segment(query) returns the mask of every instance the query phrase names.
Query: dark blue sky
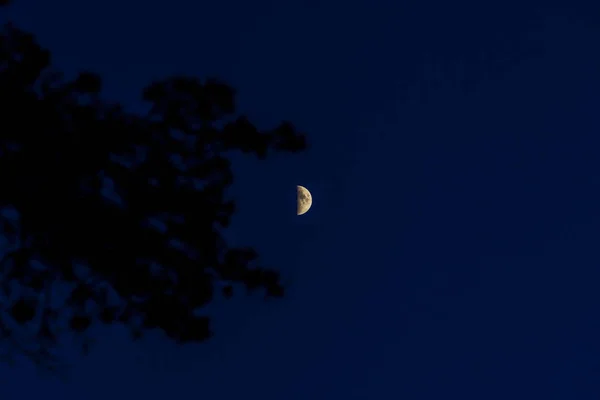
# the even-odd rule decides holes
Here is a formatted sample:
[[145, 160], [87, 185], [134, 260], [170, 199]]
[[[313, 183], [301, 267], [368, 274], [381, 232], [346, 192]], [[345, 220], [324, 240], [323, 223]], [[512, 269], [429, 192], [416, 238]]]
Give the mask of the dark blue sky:
[[[0, 366], [0, 385], [5, 399], [34, 399], [52, 392], [61, 399], [200, 398], [206, 389], [208, 399], [260, 398], [265, 400], [376, 399], [600, 399], [600, 159], [597, 155], [600, 145], [600, 10], [575, 3], [542, 7], [525, 0], [492, 7], [485, 2], [355, 0], [351, 2], [288, 1], [284, 2], [225, 0], [208, 5], [187, 1], [152, 2], [130, 1], [17, 0], [10, 14], [19, 26], [35, 33], [42, 44], [53, 51], [55, 65], [70, 73], [89, 68], [105, 76], [106, 96], [139, 110], [139, 92], [150, 80], [178, 73], [222, 76], [239, 90], [240, 109], [265, 129], [286, 118], [308, 133], [313, 147], [305, 155], [274, 157], [271, 161], [235, 160], [238, 179], [233, 189], [240, 210], [230, 234], [232, 243], [257, 246], [266, 264], [280, 268], [290, 283], [289, 297], [280, 302], [238, 301], [214, 306], [216, 337], [205, 345], [178, 348], [155, 335], [133, 346], [119, 329], [98, 332], [99, 342], [88, 359], [77, 362], [69, 383], [38, 377], [30, 368]], [[294, 215], [295, 184], [304, 185], [313, 192], [314, 207], [301, 219]]]

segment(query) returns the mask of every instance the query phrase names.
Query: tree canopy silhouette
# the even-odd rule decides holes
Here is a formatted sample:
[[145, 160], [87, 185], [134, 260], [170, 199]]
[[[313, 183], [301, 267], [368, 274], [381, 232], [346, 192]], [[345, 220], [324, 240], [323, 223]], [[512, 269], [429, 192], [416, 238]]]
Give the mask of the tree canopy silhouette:
[[[135, 115], [101, 98], [101, 80], [97, 74], [82, 72], [73, 80], [67, 80], [51, 66], [51, 52], [40, 47], [34, 37], [7, 23], [0, 34], [0, 207], [3, 211], [0, 222], [7, 244], [0, 263], [0, 334], [6, 355], [21, 353], [39, 364], [51, 362], [59, 333], [65, 331], [84, 337], [94, 323], [125, 324], [136, 338], [149, 329], [157, 328], [179, 343], [203, 341], [211, 336], [209, 318], [198, 313], [219, 292], [231, 297], [236, 286], [264, 290], [267, 296], [281, 297], [284, 293], [277, 271], [258, 266], [258, 254], [254, 249], [230, 247], [222, 235], [235, 211], [235, 204], [225, 195], [234, 178], [227, 155], [236, 150], [264, 159], [272, 152], [301, 152], [307, 147], [304, 135], [296, 131], [292, 124], [286, 121], [273, 130], [260, 131], [246, 117], [235, 114], [234, 89], [215, 79], [204, 80], [179, 76], [150, 84], [142, 93], [150, 109], [147, 115]], [[69, 287], [66, 298], [60, 301], [55, 285]]]

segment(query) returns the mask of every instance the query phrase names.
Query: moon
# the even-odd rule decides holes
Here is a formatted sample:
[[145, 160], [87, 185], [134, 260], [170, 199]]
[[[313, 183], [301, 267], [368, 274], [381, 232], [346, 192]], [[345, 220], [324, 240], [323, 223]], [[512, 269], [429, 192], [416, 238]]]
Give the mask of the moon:
[[312, 197], [310, 192], [303, 186], [297, 185], [297, 215], [301, 215], [306, 213], [310, 208], [312, 204]]

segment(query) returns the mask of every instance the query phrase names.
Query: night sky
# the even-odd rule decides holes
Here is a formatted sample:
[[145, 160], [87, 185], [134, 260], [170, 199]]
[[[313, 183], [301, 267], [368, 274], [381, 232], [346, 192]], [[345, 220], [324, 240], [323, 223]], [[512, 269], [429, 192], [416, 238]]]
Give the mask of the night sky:
[[[208, 3], [179, 0], [164, 2], [123, 1], [15, 0], [9, 16], [53, 52], [54, 64], [71, 75], [84, 68], [104, 76], [106, 98], [124, 103], [132, 110], [141, 110], [140, 91], [149, 81], [175, 74], [222, 77], [239, 91], [239, 108], [260, 127], [269, 128], [287, 118], [308, 135], [312, 148], [302, 155], [277, 155], [267, 162], [236, 156], [234, 167], [237, 178], [231, 191], [239, 206], [229, 237], [233, 244], [256, 246], [265, 264], [281, 270], [290, 292], [282, 301], [240, 298], [213, 306], [215, 338], [205, 344], [176, 347], [157, 333], [134, 345], [120, 328], [97, 331], [98, 342], [88, 357], [77, 361], [67, 382], [38, 375], [31, 367], [0, 365], [2, 400], [47, 398], [48, 393], [61, 399], [255, 399], [272, 400], [371, 399], [503, 399], [600, 399], [600, 387], [600, 129], [600, 8], [574, 2], [542, 6], [526, 0], [497, 3], [435, 0], [271, 1], [224, 0]], [[295, 216], [295, 190], [297, 183], [311, 190], [314, 203], [307, 215]]]

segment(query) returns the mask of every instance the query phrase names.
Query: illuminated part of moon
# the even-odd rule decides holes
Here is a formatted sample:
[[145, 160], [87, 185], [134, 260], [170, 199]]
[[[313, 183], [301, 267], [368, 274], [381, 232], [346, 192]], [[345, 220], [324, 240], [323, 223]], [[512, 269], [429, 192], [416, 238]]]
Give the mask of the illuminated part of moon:
[[297, 185], [297, 215], [301, 215], [306, 213], [310, 208], [312, 204], [312, 197], [310, 192], [304, 187]]

